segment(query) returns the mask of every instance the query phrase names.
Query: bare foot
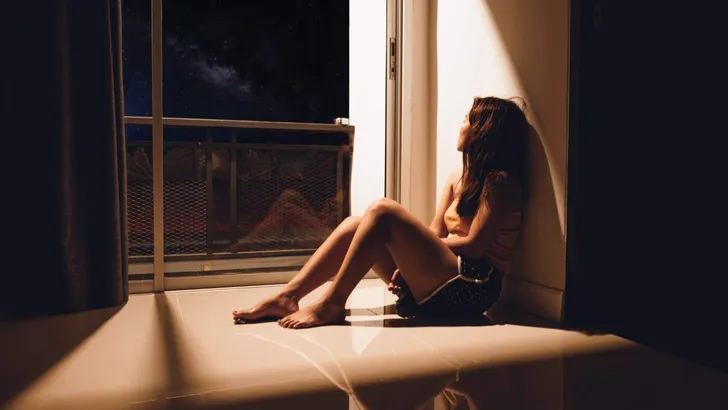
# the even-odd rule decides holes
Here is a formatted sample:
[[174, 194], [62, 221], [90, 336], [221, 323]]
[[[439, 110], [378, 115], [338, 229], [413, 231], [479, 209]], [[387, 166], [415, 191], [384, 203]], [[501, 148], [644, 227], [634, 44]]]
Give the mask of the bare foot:
[[235, 321], [251, 321], [263, 318], [283, 318], [298, 311], [299, 309], [297, 302], [289, 296], [284, 294], [280, 294], [262, 301], [250, 309], [233, 311], [233, 317]]
[[337, 305], [326, 301], [322, 301], [310, 306], [308, 306], [295, 313], [289, 315], [278, 321], [279, 325], [286, 328], [298, 329], [307, 328], [342, 322], [346, 316], [344, 306]]

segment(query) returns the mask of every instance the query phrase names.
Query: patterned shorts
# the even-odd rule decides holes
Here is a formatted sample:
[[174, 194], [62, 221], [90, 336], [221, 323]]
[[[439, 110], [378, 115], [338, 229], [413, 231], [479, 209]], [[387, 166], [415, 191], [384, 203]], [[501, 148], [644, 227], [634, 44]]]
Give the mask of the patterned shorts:
[[502, 286], [502, 273], [489, 262], [484, 260], [470, 260], [463, 258], [459, 258], [460, 274], [444, 284], [418, 305], [410, 294], [396, 302], [399, 314], [406, 317], [422, 314], [430, 316], [454, 316], [481, 315], [487, 311], [499, 298]]

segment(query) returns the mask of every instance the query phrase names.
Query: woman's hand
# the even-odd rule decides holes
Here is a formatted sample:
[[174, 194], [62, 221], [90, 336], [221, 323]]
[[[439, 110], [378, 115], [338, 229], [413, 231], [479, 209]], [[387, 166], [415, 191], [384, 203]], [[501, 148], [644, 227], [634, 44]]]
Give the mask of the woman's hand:
[[409, 293], [409, 289], [404, 279], [400, 273], [399, 269], [396, 269], [393, 274], [390, 283], [388, 284], [387, 289], [400, 299]]

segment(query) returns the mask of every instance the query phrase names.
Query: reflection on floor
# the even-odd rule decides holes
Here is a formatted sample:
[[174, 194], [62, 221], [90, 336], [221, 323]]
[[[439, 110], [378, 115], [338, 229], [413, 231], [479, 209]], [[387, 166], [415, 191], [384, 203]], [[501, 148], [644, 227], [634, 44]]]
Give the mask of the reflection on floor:
[[[349, 325], [302, 330], [281, 329], [274, 323], [234, 325], [229, 314], [233, 308], [249, 306], [260, 298], [276, 291], [276, 287], [241, 288], [133, 296], [123, 309], [104, 311], [0, 325], [2, 336], [0, 408], [16, 409], [197, 408], [232, 409], [693, 409], [728, 409], [728, 376], [636, 345], [613, 335], [591, 335], [562, 330], [499, 306], [489, 312], [489, 320], [465, 323], [420, 323], [396, 317], [383, 308], [394, 300], [377, 280], [363, 282], [349, 300]], [[320, 289], [301, 303], [308, 303], [324, 290]]]

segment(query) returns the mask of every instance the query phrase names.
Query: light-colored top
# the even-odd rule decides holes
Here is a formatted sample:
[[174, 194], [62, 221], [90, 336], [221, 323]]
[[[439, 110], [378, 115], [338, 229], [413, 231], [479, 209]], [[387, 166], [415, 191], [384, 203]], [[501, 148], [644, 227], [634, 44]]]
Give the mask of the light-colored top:
[[[511, 211], [499, 215], [499, 218], [504, 218], [499, 225], [500, 227], [499, 231], [486, 250], [486, 259], [488, 260], [501, 271], [507, 271], [510, 259], [517, 244], [520, 233], [522, 221], [522, 211], [520, 203], [515, 204], [507, 204]], [[454, 188], [455, 198], [444, 214], [444, 222], [448, 232], [449, 236], [460, 236], [464, 237], [468, 236], [472, 222], [472, 217], [463, 218], [457, 212], [457, 208], [459, 201], [460, 191], [458, 183]]]

